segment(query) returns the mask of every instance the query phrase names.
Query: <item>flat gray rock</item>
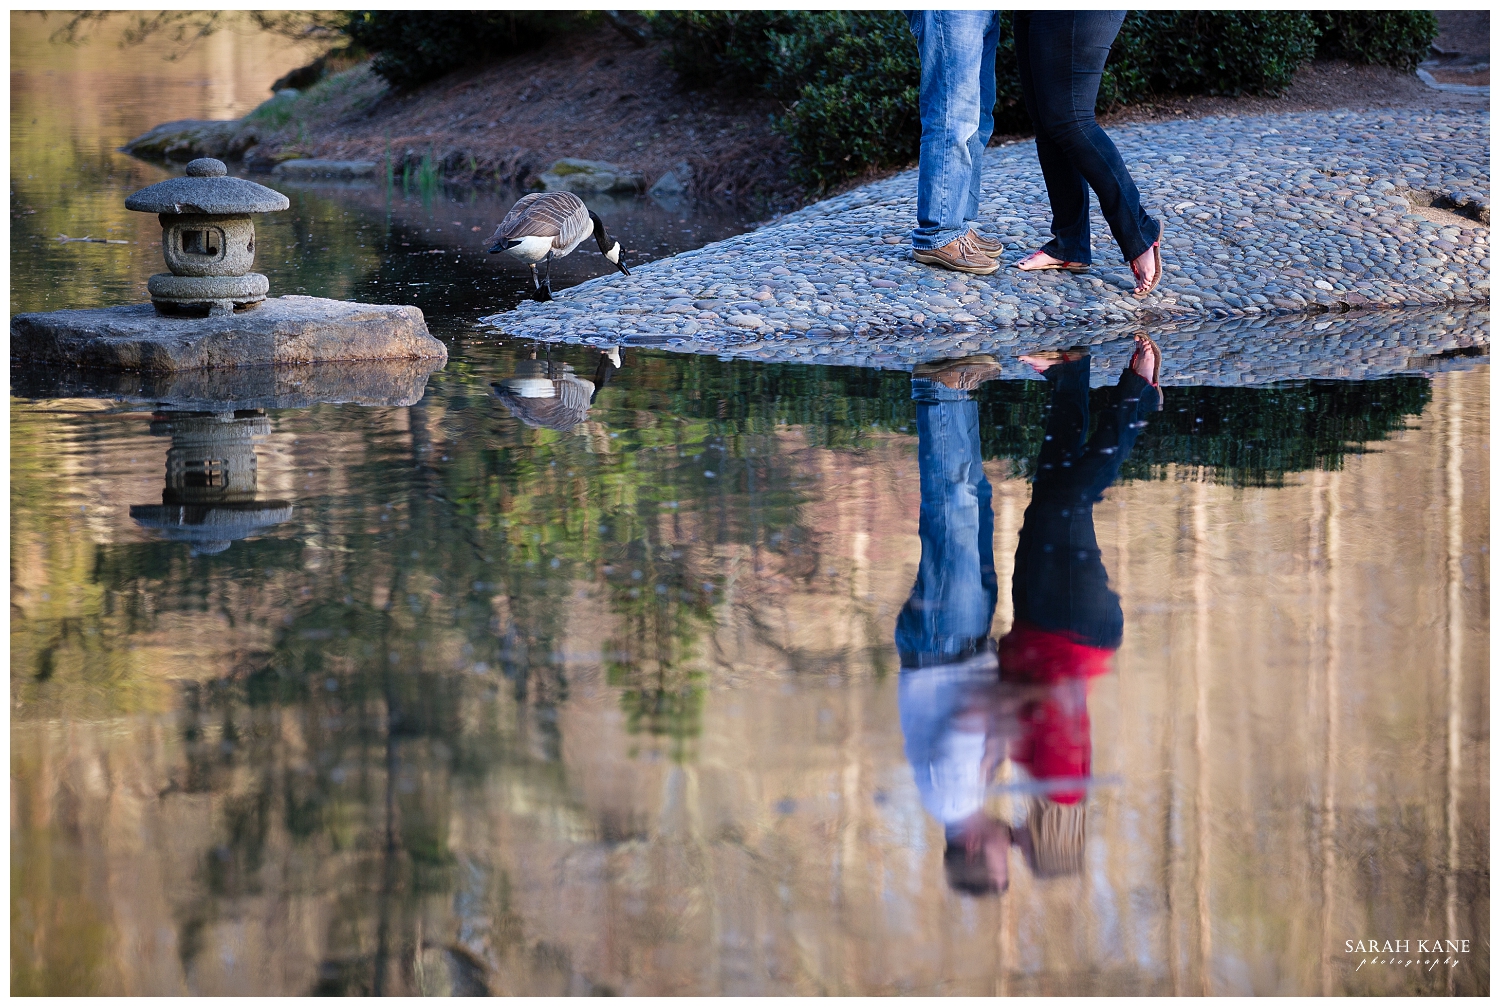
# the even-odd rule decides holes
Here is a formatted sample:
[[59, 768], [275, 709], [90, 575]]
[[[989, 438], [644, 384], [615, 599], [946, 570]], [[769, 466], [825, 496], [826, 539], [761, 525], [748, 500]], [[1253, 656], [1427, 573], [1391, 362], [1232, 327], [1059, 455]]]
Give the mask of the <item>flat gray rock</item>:
[[380, 166], [376, 161], [356, 160], [349, 161], [318, 159], [295, 159], [278, 163], [273, 170], [273, 174], [289, 178], [368, 178], [375, 177]]
[[167, 372], [252, 365], [368, 360], [447, 360], [446, 347], [428, 333], [421, 310], [411, 305], [374, 305], [295, 295], [268, 299], [253, 309], [231, 315], [202, 318], [177, 318], [158, 315], [150, 304], [15, 315], [11, 322], [11, 360], [118, 370]]

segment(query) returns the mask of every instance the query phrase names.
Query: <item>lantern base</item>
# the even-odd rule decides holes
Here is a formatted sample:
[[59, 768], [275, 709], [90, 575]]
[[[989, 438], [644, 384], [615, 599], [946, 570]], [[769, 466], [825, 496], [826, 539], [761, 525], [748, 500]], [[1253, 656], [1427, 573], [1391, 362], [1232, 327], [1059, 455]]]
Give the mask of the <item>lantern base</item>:
[[265, 300], [270, 281], [263, 274], [251, 273], [239, 276], [182, 276], [169, 273], [158, 273], [148, 278], [147, 289], [159, 314], [171, 316], [192, 315], [224, 315], [251, 307]]

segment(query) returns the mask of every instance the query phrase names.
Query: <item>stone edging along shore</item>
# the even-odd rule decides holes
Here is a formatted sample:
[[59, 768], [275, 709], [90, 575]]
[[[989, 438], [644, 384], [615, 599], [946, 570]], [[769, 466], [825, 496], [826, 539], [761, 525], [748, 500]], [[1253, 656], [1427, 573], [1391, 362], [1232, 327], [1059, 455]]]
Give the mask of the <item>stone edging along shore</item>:
[[[915, 214], [915, 171], [908, 171], [799, 210], [757, 230], [561, 291], [551, 303], [532, 302], [480, 321], [516, 338], [589, 343], [654, 343], [687, 352], [900, 367], [940, 356], [1033, 343], [1065, 344], [1086, 326], [1096, 340], [1105, 330], [1223, 328], [1202, 322], [1356, 309], [1488, 304], [1489, 127], [1487, 109], [1305, 112], [1144, 124], [1110, 129], [1153, 214], [1163, 220], [1166, 275], [1158, 291], [1143, 301], [1130, 296], [1134, 280], [1094, 209], [1094, 268], [1089, 274], [1021, 273], [1009, 265], [1048, 238], [1050, 217], [1033, 143], [1027, 141], [987, 150], [981, 228], [1008, 242], [1000, 271], [984, 278], [925, 267], [911, 259], [908, 236]], [[1435, 224], [1416, 210], [1433, 201], [1462, 213]]]

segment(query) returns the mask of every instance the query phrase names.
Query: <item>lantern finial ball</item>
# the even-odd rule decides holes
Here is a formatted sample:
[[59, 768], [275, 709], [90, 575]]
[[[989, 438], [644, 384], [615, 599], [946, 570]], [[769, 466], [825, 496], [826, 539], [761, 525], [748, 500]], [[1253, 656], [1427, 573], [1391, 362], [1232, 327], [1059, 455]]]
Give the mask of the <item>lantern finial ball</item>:
[[205, 157], [192, 160], [186, 166], [186, 175], [193, 177], [222, 177], [227, 175], [227, 166], [219, 159]]

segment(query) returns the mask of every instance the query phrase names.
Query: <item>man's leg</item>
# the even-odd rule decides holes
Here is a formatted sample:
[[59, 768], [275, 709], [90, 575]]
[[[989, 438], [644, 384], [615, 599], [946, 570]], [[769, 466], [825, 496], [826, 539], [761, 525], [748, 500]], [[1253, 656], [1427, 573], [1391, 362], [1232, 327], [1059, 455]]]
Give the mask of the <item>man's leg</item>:
[[966, 216], [976, 164], [972, 144], [981, 130], [982, 71], [985, 64], [984, 46], [989, 42], [991, 74], [993, 78], [994, 12], [950, 10], [908, 12], [908, 19], [921, 56], [920, 112], [922, 125], [918, 185], [918, 226], [912, 233], [913, 247], [924, 252], [941, 248], [968, 232]]
[[965, 224], [972, 229], [977, 229], [980, 200], [984, 152], [993, 134], [996, 91], [995, 63], [999, 39], [1000, 21], [999, 11], [991, 11], [981, 48], [982, 58], [979, 74], [980, 91], [978, 128], [969, 140], [968, 149], [971, 167], [968, 192], [964, 208]]
[[913, 397], [917, 404], [921, 498], [919, 528], [922, 550], [918, 574], [909, 599], [897, 619], [896, 642], [904, 667], [957, 661], [975, 652], [988, 636], [998, 592], [993, 557], [993, 520], [991, 488], [983, 470], [979, 441], [977, 404], [966, 391], [949, 388], [938, 382], [917, 378], [913, 380]]

